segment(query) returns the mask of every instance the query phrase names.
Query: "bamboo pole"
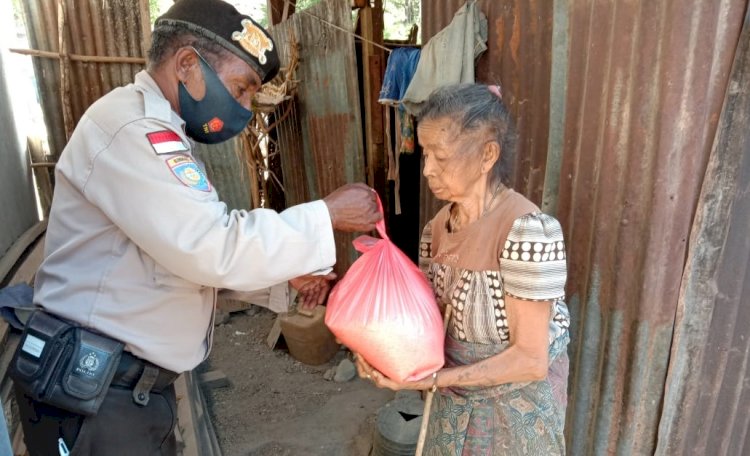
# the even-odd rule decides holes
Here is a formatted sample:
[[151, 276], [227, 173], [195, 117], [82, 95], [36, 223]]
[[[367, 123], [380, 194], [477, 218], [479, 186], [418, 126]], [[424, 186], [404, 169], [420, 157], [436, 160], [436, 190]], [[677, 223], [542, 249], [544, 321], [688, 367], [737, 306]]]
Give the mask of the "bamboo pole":
[[[432, 390], [427, 390], [422, 418], [415, 456], [421, 456], [423, 452], [426, 438], [426, 433], [429, 420], [434, 393]], [[452, 308], [451, 304], [447, 303], [443, 319], [444, 329], [444, 334], [446, 333], [450, 319]]]
[[[126, 63], [133, 64], [145, 64], [147, 59], [139, 57], [102, 56], [93, 56], [74, 54], [67, 54], [67, 58], [71, 61], [77, 61], [91, 63], [111, 63], [122, 64]], [[36, 57], [59, 59], [63, 58], [60, 53], [56, 52], [44, 51], [32, 49], [10, 48], [9, 52]]]
[[69, 75], [70, 63], [70, 59], [67, 53], [66, 26], [66, 10], [64, 0], [58, 0], [58, 30], [60, 58], [61, 99], [63, 106], [63, 119], [66, 137], [69, 142], [73, 129], [73, 117], [70, 99], [70, 79]]
[[148, 0], [139, 0], [140, 19], [141, 31], [141, 50], [143, 57], [147, 56], [151, 43], [151, 37], [152, 33], [151, 28], [151, 20]]

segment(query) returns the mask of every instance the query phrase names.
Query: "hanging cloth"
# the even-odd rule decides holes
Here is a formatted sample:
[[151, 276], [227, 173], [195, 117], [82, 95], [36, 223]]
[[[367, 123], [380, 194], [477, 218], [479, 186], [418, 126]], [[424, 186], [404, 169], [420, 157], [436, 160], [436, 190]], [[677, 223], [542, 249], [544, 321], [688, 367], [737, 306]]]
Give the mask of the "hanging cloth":
[[475, 75], [474, 68], [476, 59], [487, 49], [488, 26], [486, 16], [482, 13], [474, 0], [463, 5], [456, 13], [451, 23], [437, 34], [423, 47], [415, 73], [402, 99], [402, 103], [411, 114], [417, 116], [421, 110], [421, 106], [435, 89], [442, 86], [459, 83], [475, 83]]
[[394, 49], [389, 56], [378, 101], [383, 104], [398, 105], [401, 101], [413, 77], [420, 59], [420, 49], [404, 47]]
[[[399, 164], [400, 153], [412, 153], [414, 149], [414, 141], [413, 120], [400, 103], [409, 85], [416, 70], [420, 57], [421, 51], [417, 48], [397, 48], [392, 51], [388, 59], [382, 87], [379, 97], [379, 102], [386, 105], [386, 148], [388, 156], [388, 165], [387, 180], [395, 182], [394, 195], [396, 216], [401, 214]], [[391, 132], [391, 107], [396, 107], [396, 146], [394, 151], [391, 140], [393, 136]]]

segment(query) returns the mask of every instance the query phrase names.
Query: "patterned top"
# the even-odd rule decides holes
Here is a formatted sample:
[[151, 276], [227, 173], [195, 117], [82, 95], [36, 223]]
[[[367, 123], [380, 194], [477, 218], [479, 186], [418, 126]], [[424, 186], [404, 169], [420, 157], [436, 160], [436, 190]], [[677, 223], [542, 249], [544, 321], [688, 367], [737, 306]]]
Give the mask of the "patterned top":
[[456, 233], [451, 233], [448, 226], [451, 205], [446, 205], [424, 229], [420, 246], [420, 267], [432, 283], [437, 299], [443, 306], [450, 303], [453, 308], [448, 329], [450, 335], [456, 340], [484, 344], [506, 343], [511, 339], [505, 304], [505, 296], [531, 301], [551, 301], [553, 308], [550, 324], [550, 344], [567, 333], [570, 318], [564, 300], [564, 287], [567, 275], [565, 245], [560, 224], [555, 218], [539, 212], [538, 208], [521, 195], [506, 188], [498, 197], [499, 203], [481, 218]]

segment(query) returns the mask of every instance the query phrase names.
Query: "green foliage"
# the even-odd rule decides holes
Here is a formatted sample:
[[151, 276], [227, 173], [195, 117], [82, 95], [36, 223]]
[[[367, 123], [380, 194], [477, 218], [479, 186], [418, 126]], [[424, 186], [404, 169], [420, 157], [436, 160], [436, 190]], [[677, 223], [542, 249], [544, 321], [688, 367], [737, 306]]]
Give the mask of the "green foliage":
[[[420, 10], [421, 0], [382, 0], [384, 11], [384, 39], [406, 39], [412, 26], [421, 22]], [[268, 25], [267, 0], [228, 0], [246, 14], [250, 14], [254, 18], [264, 27]], [[149, 10], [152, 22], [170, 6], [173, 0], [149, 0]], [[322, 0], [296, 0], [296, 10], [310, 8]], [[16, 5], [21, 12], [23, 0], [12, 0], [15, 10]]]
[[149, 8], [150, 22], [153, 24], [158, 17], [164, 12], [163, 1], [159, 0], [149, 0]]
[[15, 24], [23, 24], [24, 20], [24, 10], [22, 2], [24, 0], [12, 0], [12, 8]]
[[[297, 10], [306, 9], [312, 6], [321, 0], [297, 0], [295, 3], [295, 9]], [[263, 5], [262, 7], [263, 11], [267, 12], [267, 4], [266, 0], [263, 0]], [[282, 8], [283, 11], [283, 5]], [[267, 13], [266, 16], [267, 19]]]
[[298, 0], [296, 3], [296, 7], [300, 9], [305, 9], [319, 2], [321, 0]]
[[[421, 24], [421, 0], [383, 0], [384, 18], [384, 38], [389, 39], [406, 39], [413, 24]], [[296, 9], [305, 9], [310, 7], [319, 2], [321, 0], [296, 0]]]
[[384, 39], [398, 39], [402, 40], [407, 38], [412, 25], [421, 23], [421, 0], [383, 0], [384, 18]]

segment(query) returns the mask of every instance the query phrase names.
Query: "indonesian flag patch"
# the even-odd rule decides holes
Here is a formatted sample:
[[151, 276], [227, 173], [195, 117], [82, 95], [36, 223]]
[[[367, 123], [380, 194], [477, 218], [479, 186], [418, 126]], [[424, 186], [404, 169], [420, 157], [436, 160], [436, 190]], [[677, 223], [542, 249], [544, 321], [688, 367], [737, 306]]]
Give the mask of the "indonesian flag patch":
[[200, 191], [207, 192], [211, 192], [211, 185], [207, 178], [198, 165], [194, 162], [192, 158], [186, 155], [176, 155], [166, 160], [166, 163], [174, 175], [183, 185]]
[[147, 138], [157, 154], [159, 155], [164, 154], [184, 152], [189, 150], [186, 144], [182, 140], [178, 134], [170, 130], [162, 130], [160, 131], [152, 132], [146, 134]]

